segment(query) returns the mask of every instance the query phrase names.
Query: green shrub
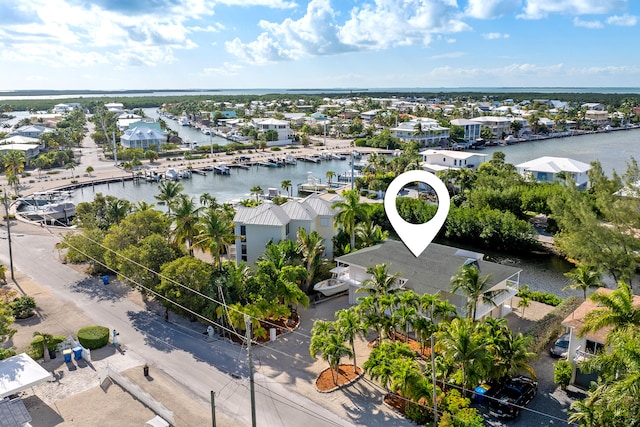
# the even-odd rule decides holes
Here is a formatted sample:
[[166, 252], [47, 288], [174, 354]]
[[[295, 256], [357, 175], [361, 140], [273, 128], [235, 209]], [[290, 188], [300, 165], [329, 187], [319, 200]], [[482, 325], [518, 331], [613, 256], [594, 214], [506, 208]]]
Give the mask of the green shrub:
[[[44, 355], [43, 339], [44, 339], [43, 335], [36, 335], [34, 339], [31, 342], [27, 351], [27, 354], [35, 360], [42, 359]], [[47, 345], [48, 350], [55, 350], [57, 345], [67, 339], [63, 336], [51, 336], [47, 334], [43, 334], [48, 336], [48, 340]]]
[[537, 301], [538, 302], [556, 307], [562, 303], [562, 299], [553, 294], [548, 293], [539, 291], [533, 291], [529, 290], [528, 284], [519, 289], [517, 296], [523, 298], [528, 298], [533, 301]]
[[413, 402], [408, 402], [405, 409], [405, 415], [407, 419], [414, 421], [418, 425], [425, 425], [432, 420], [431, 412], [429, 408], [419, 405]]
[[269, 148], [271, 149], [269, 150], [274, 151], [281, 151], [281, 148], [277, 146], [274, 146]]
[[34, 298], [30, 296], [22, 296], [13, 300], [10, 305], [13, 312], [13, 316], [17, 319], [24, 319], [29, 317], [33, 315], [36, 307], [36, 302]]
[[581, 304], [582, 299], [571, 295], [549, 313], [525, 331], [524, 335], [532, 337], [532, 341], [530, 351], [537, 354], [541, 352], [549, 342], [562, 333], [562, 321]]
[[101, 326], [89, 326], [80, 329], [77, 334], [78, 340], [82, 346], [86, 348], [91, 350], [103, 347], [107, 345], [109, 341], [109, 328]]
[[566, 360], [559, 360], [556, 364], [554, 370], [554, 383], [560, 386], [563, 390], [566, 389], [570, 382], [572, 374], [572, 366], [570, 362]]
[[8, 349], [0, 348], [0, 360], [3, 360], [16, 355], [16, 351], [12, 349]]
[[368, 193], [366, 197], [369, 199], [376, 199], [378, 198], [378, 194], [376, 193]]

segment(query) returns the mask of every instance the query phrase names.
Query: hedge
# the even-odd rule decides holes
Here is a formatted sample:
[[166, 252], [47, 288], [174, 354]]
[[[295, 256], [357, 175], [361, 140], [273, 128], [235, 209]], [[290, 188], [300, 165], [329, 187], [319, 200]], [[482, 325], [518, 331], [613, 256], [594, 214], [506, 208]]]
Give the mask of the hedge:
[[536, 301], [544, 304], [556, 307], [562, 303], [562, 299], [555, 295], [550, 293], [539, 291], [530, 291], [528, 285], [525, 285], [519, 289], [517, 296], [521, 298], [527, 297], [532, 301]]
[[86, 348], [91, 350], [103, 347], [107, 345], [109, 341], [109, 336], [110, 332], [109, 328], [102, 326], [89, 326], [80, 329], [77, 334], [78, 340], [82, 346]]
[[[42, 343], [43, 337], [40, 335], [35, 337], [33, 341], [30, 344], [27, 354], [36, 360], [44, 358], [44, 351]], [[63, 336], [52, 336], [47, 345], [48, 350], [54, 350], [59, 343], [63, 342], [66, 338]]]
[[556, 338], [562, 333], [562, 321], [582, 303], [584, 300], [575, 296], [571, 296], [566, 299], [549, 313], [525, 331], [524, 335], [529, 336], [533, 338], [530, 348], [530, 351], [536, 354], [540, 353], [550, 341]]

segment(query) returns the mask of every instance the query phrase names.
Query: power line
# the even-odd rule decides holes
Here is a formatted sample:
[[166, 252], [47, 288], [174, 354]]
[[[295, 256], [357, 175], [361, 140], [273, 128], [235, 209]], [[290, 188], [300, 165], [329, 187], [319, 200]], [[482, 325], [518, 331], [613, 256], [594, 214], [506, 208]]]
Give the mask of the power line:
[[[173, 279], [165, 276], [158, 272], [149, 268], [82, 234], [79, 234], [88, 240], [132, 263], [156, 275], [219, 305], [236, 312], [247, 316], [247, 314], [196, 290], [184, 285]], [[217, 326], [233, 335], [237, 336], [243, 342], [244, 336], [235, 331], [229, 329], [215, 321], [205, 317], [182, 305], [175, 302], [170, 299], [126, 276], [121, 275], [126, 279], [157, 296], [206, 321]], [[296, 355], [292, 355], [286, 352], [267, 346], [262, 343], [254, 341], [254, 345], [282, 355], [291, 359], [311, 365], [312, 363]], [[576, 425], [561, 418], [539, 411], [527, 407], [509, 404], [519, 409], [527, 411], [559, 421], [566, 423], [568, 425]], [[67, 242], [67, 245], [88, 258], [108, 269], [108, 266], [72, 245]], [[430, 410], [430, 407], [399, 395], [395, 395], [399, 398]], [[474, 391], [448, 382], [443, 383], [447, 385], [470, 393], [474, 393]], [[254, 316], [248, 315], [251, 319], [259, 320], [269, 325], [280, 327], [277, 325]], [[298, 331], [290, 331], [290, 332], [311, 340], [311, 336]], [[368, 382], [381, 391], [388, 393], [388, 390], [386, 390], [374, 382]], [[489, 396], [483, 396], [489, 399], [496, 399]]]

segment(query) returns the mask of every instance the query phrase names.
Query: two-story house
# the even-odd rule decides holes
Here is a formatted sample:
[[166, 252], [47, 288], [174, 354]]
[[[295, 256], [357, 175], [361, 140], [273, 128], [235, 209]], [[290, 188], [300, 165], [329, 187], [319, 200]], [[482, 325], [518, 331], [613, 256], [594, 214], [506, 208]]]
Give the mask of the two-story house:
[[481, 124], [476, 121], [465, 119], [454, 119], [450, 121], [451, 125], [462, 127], [464, 130], [464, 134], [463, 139], [468, 142], [474, 142], [481, 137]]
[[298, 228], [303, 228], [309, 233], [316, 231], [324, 239], [325, 249], [324, 257], [333, 258], [333, 246], [332, 239], [336, 232], [334, 221], [335, 212], [331, 207], [332, 203], [326, 200], [320, 195], [314, 194], [302, 200], [291, 200], [280, 206], [273, 203], [265, 202], [255, 207], [248, 207], [238, 206], [233, 222], [235, 227], [236, 243], [235, 251], [236, 255], [236, 262], [244, 261], [251, 266], [255, 263], [259, 256], [263, 253], [268, 242], [276, 243], [285, 239], [296, 240]]
[[257, 129], [260, 134], [264, 133], [270, 130], [276, 131], [278, 136], [277, 140], [271, 141], [267, 141], [267, 146], [287, 145], [292, 143], [293, 135], [288, 121], [269, 118], [255, 118], [251, 121], [251, 125]]
[[396, 127], [390, 129], [390, 134], [404, 142], [412, 141], [419, 143], [421, 147], [426, 147], [448, 145], [450, 136], [450, 132], [449, 128], [440, 126], [437, 120], [426, 118], [418, 118], [401, 123]]
[[511, 123], [510, 119], [506, 117], [492, 116], [483, 116], [469, 119], [480, 124], [482, 128], [487, 127], [492, 133], [495, 139], [502, 139], [503, 136], [511, 134]]
[[125, 148], [138, 148], [147, 149], [153, 147], [159, 147], [167, 141], [167, 136], [162, 131], [144, 125], [140, 125], [126, 130], [120, 139], [121, 145]]

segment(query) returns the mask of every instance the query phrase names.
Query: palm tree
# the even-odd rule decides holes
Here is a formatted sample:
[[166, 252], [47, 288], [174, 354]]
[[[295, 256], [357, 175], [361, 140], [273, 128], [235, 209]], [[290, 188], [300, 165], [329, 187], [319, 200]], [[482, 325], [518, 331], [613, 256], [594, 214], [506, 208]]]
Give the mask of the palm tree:
[[483, 341], [485, 334], [480, 333], [481, 324], [475, 322], [471, 319], [456, 318], [438, 334], [436, 341], [436, 351], [442, 352], [446, 363], [460, 371], [461, 376], [460, 380], [460, 384], [465, 388], [465, 392], [484, 377], [487, 367], [490, 362], [490, 354]]
[[52, 341], [53, 337], [52, 335], [47, 333], [42, 333], [37, 331], [33, 333], [33, 337], [42, 337], [42, 343], [44, 354], [43, 352], [44, 361], [45, 363], [50, 361], [50, 358], [48, 350], [48, 344]]
[[328, 185], [331, 186], [332, 180], [336, 175], [336, 172], [330, 170], [326, 172], [326, 177], [328, 181]]
[[290, 191], [292, 187], [292, 183], [291, 180], [290, 180], [286, 179], [288, 180], [283, 180], [281, 183], [281, 188], [286, 191], [289, 196], [290, 198], [291, 196], [291, 195]]
[[257, 185], [252, 187], [251, 186], [250, 193], [255, 195], [257, 203], [259, 200], [259, 195], [263, 194], [264, 192], [261, 186]]
[[70, 162], [65, 165], [65, 169], [70, 170], [71, 170], [71, 178], [75, 178], [75, 164], [72, 162]]
[[3, 157], [3, 163], [5, 170], [17, 176], [24, 171], [24, 167], [26, 162], [26, 156], [24, 152], [15, 150], [9, 150]]
[[351, 346], [351, 351], [353, 356], [354, 372], [356, 372], [357, 366], [355, 347], [355, 338], [360, 334], [364, 333], [366, 330], [355, 306], [353, 306], [346, 309], [340, 310], [335, 313], [337, 319], [336, 323], [336, 327], [348, 342]]
[[563, 290], [569, 289], [576, 290], [583, 290], [583, 298], [586, 299], [587, 290], [591, 288], [597, 288], [603, 286], [600, 274], [597, 270], [590, 266], [584, 265], [581, 264], [567, 273], [563, 274], [572, 280], [573, 284], [564, 287]]
[[214, 264], [221, 267], [220, 256], [223, 253], [228, 253], [228, 249], [235, 241], [234, 227], [232, 222], [227, 218], [225, 214], [218, 209], [208, 207], [200, 218], [199, 225], [199, 233], [195, 236], [194, 243], [194, 247], [199, 248], [210, 253], [214, 260]]
[[359, 242], [358, 248], [369, 247], [384, 242], [388, 237], [388, 231], [383, 231], [380, 225], [376, 224], [372, 221], [364, 221], [358, 223], [355, 228], [356, 237]]
[[351, 350], [345, 344], [345, 338], [335, 326], [334, 322], [330, 322], [329, 328], [324, 326], [317, 330], [322, 331], [314, 333], [315, 327], [315, 323], [312, 329], [312, 335], [310, 349], [310, 353], [313, 358], [320, 352], [322, 359], [328, 362], [334, 384], [338, 386], [338, 372], [341, 358], [346, 356], [353, 357]]
[[217, 203], [217, 199], [209, 194], [210, 193], [206, 192], [202, 194], [201, 195], [199, 201], [202, 206], [209, 207], [218, 208], [219, 204]]
[[170, 217], [171, 213], [171, 206], [173, 202], [184, 189], [183, 185], [179, 182], [173, 181], [167, 180], [169, 181], [163, 181], [159, 186], [159, 194], [155, 195], [155, 198], [165, 203], [167, 207], [167, 213]]
[[190, 255], [193, 255], [193, 243], [194, 237], [198, 232], [198, 227], [199, 215], [201, 208], [197, 207], [193, 198], [185, 194], [180, 194], [175, 203], [174, 210], [172, 217], [174, 224], [173, 233], [174, 239], [174, 243], [181, 245], [186, 243]]
[[321, 257], [325, 249], [324, 244], [324, 240], [315, 230], [307, 234], [306, 228], [300, 227], [297, 233], [297, 244], [296, 251], [302, 256], [303, 264], [307, 271], [307, 277], [306, 277], [303, 289], [307, 293], [315, 278], [316, 273], [322, 262], [322, 258]]
[[372, 277], [365, 280], [356, 292], [367, 292], [368, 296], [360, 299], [361, 308], [364, 316], [368, 318], [367, 323], [376, 329], [379, 335], [381, 341], [386, 337], [384, 331], [388, 331], [387, 327], [392, 325], [392, 321], [384, 314], [387, 309], [392, 310], [393, 300], [390, 295], [399, 290], [396, 284], [399, 273], [389, 275], [386, 264], [379, 264], [373, 267], [369, 267], [366, 271]]
[[356, 222], [361, 221], [363, 222], [368, 220], [368, 211], [365, 204], [359, 202], [360, 197], [357, 190], [347, 190], [342, 193], [344, 200], [336, 202], [331, 207], [339, 212], [336, 214], [334, 219], [336, 224], [342, 227], [346, 233], [350, 235], [350, 241], [351, 249], [355, 250], [355, 232]]
[[91, 166], [88, 166], [86, 169], [87, 174], [90, 176], [91, 176], [91, 173], [94, 172], [95, 169]]
[[479, 268], [473, 265], [463, 265], [454, 276], [451, 281], [451, 290], [453, 294], [460, 289], [468, 298], [467, 307], [467, 317], [476, 320], [476, 311], [479, 299], [482, 299], [482, 302], [495, 305], [494, 298], [505, 291], [505, 289], [493, 290], [486, 289], [489, 286], [490, 274], [481, 279]]
[[617, 289], [610, 293], [600, 292], [595, 292], [589, 297], [593, 302], [597, 303], [599, 308], [593, 310], [586, 314], [583, 327], [578, 331], [581, 336], [589, 332], [594, 332], [610, 325], [614, 330], [630, 326], [640, 326], [640, 307], [634, 306], [634, 296], [630, 287], [625, 281], [619, 281]]
[[522, 371], [526, 371], [533, 377], [535, 377], [535, 372], [529, 363], [536, 355], [528, 350], [532, 338], [523, 336], [522, 333], [515, 334], [510, 330], [505, 318], [486, 318], [483, 323], [485, 330], [485, 343], [493, 355], [493, 361], [489, 370], [489, 377], [499, 380], [507, 376], [514, 375]]

